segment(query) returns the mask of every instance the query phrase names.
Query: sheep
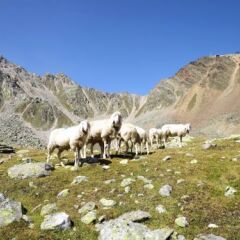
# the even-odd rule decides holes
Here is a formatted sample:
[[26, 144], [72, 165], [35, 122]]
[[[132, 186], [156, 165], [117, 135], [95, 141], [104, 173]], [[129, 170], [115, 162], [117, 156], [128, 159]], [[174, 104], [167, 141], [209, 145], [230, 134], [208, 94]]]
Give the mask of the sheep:
[[118, 154], [121, 144], [122, 140], [125, 144], [126, 146], [126, 153], [128, 153], [129, 147], [129, 141], [131, 144], [131, 151], [132, 153], [132, 148], [134, 144], [136, 157], [138, 154], [138, 143], [140, 143], [140, 137], [135, 126], [131, 124], [127, 123], [123, 123], [120, 130], [118, 134], [117, 141], [116, 145], [117, 143], [116, 149], [117, 147], [117, 152]]
[[149, 141], [150, 139], [151, 149], [153, 146], [153, 141], [156, 140], [157, 146], [157, 148], [159, 148], [161, 143], [162, 137], [162, 130], [160, 129], [155, 128], [151, 128], [150, 130], [149, 128]]
[[191, 129], [191, 124], [187, 123], [189, 124], [167, 124], [165, 125], [161, 128], [164, 139], [164, 145], [169, 137], [173, 137], [178, 136], [180, 140], [180, 146], [182, 146], [182, 139], [187, 133], [188, 135]]
[[144, 143], [146, 146], [147, 154], [149, 154], [148, 138], [146, 131], [144, 129], [137, 126], [135, 126], [138, 133], [140, 137], [140, 148], [141, 154], [143, 153], [142, 146]]
[[90, 122], [90, 126], [91, 126], [88, 140], [85, 146], [84, 147], [84, 151], [83, 156], [86, 157], [86, 145], [90, 143], [90, 149], [92, 159], [94, 157], [93, 152], [93, 148], [96, 143], [99, 143], [101, 150], [102, 155], [103, 158], [110, 157], [110, 150], [111, 140], [115, 139], [121, 127], [122, 123], [122, 116], [120, 112], [114, 112], [109, 119], [99, 120], [97, 120]]
[[79, 157], [79, 153], [81, 149], [85, 144], [87, 140], [90, 128], [89, 122], [86, 120], [82, 121], [81, 121], [79, 125], [67, 128], [59, 128], [54, 130], [50, 133], [48, 146], [47, 147], [48, 151], [47, 162], [48, 164], [51, 156], [51, 155], [56, 148], [58, 149], [58, 153], [57, 154], [58, 158], [62, 165], [64, 165], [61, 161], [61, 154], [64, 150], [68, 150], [70, 149], [74, 151], [75, 153], [75, 163], [74, 165], [77, 170], [78, 167], [80, 155]]

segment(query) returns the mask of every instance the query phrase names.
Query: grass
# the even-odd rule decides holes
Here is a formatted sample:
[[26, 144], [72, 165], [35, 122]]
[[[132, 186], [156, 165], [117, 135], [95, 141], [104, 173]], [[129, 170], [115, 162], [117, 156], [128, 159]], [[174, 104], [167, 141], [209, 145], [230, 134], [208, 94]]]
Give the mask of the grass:
[[[90, 201], [96, 202], [98, 206], [97, 212], [98, 216], [105, 215], [107, 219], [112, 219], [128, 211], [141, 209], [150, 212], [153, 217], [144, 223], [153, 229], [169, 226], [179, 233], [185, 235], [186, 239], [192, 239], [197, 235], [203, 233], [212, 233], [233, 240], [240, 239], [240, 162], [230, 161], [233, 157], [240, 154], [240, 144], [232, 140], [222, 140], [217, 142], [217, 148], [210, 150], [201, 150], [203, 139], [197, 138], [187, 146], [182, 148], [158, 150], [138, 161], [129, 162], [126, 166], [119, 164], [120, 158], [114, 158], [110, 160], [110, 170], [105, 170], [98, 164], [86, 164], [77, 172], [73, 172], [68, 169], [58, 168], [48, 177], [36, 179], [12, 180], [7, 175], [7, 169], [13, 165], [22, 162], [17, 154], [10, 160], [0, 165], [0, 192], [4, 192], [8, 197], [22, 202], [23, 206], [28, 210], [27, 214], [32, 218], [35, 225], [35, 229], [29, 229], [23, 220], [0, 229], [0, 239], [11, 239], [15, 237], [19, 240], [32, 239], [79, 239], [90, 240], [97, 239], [98, 235], [93, 225], [86, 225], [80, 222], [80, 214], [72, 205]], [[40, 225], [44, 218], [40, 216], [41, 207], [32, 212], [33, 208], [40, 204], [52, 203], [56, 202], [59, 209], [69, 214], [75, 225], [75, 229], [62, 232], [40, 230]], [[144, 189], [142, 180], [137, 180], [132, 184], [130, 193], [125, 193], [120, 184], [123, 178], [128, 177], [136, 178], [139, 174], [153, 181], [154, 189], [150, 190]], [[99, 200], [104, 197], [118, 201], [118, 206], [108, 210], [101, 209]], [[161, 197], [158, 192], [160, 187], [165, 184], [173, 185], [172, 197], [166, 198]], [[31, 149], [27, 155], [37, 161], [45, 161], [46, 152]], [[189, 222], [189, 226], [185, 228], [176, 227], [174, 221], [179, 214], [185, 216]], [[235, 187], [238, 191], [233, 199], [224, 196], [225, 188], [229, 185]], [[84, 182], [79, 185], [71, 185], [73, 178], [79, 175], [84, 175], [89, 178], [89, 182]], [[68, 197], [64, 199], [56, 199], [57, 193], [66, 188], [71, 189]], [[165, 205], [167, 213], [159, 215], [154, 208], [159, 204]], [[214, 223], [220, 226], [216, 229], [207, 229], [208, 223]], [[171, 155], [173, 159], [164, 163], [161, 159], [167, 155]], [[103, 181], [116, 178], [116, 182], [106, 185]], [[65, 156], [72, 161], [74, 154], [65, 152]], [[180, 184], [175, 184], [180, 177], [186, 180]], [[198, 164], [190, 164], [191, 159], [198, 159]], [[28, 187], [31, 180], [37, 188]], [[192, 153], [194, 157], [188, 157], [185, 153]], [[83, 194], [83, 198], [77, 198], [78, 194]], [[202, 186], [197, 186], [199, 181], [203, 182]], [[180, 199], [184, 195], [189, 195], [184, 199]], [[142, 192], [145, 196], [137, 196]], [[110, 193], [112, 189], [116, 190]]]

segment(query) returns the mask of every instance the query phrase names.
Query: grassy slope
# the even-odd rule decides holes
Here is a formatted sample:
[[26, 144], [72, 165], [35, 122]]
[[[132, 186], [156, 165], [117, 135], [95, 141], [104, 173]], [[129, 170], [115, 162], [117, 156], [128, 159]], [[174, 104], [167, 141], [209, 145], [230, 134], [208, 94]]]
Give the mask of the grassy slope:
[[[218, 148], [213, 150], [201, 150], [202, 139], [196, 139], [186, 147], [179, 149], [171, 149], [159, 150], [149, 156], [136, 162], [131, 162], [126, 166], [119, 164], [120, 158], [111, 159], [110, 170], [103, 170], [99, 164], [86, 164], [77, 172], [73, 172], [67, 169], [59, 168], [54, 171], [51, 176], [43, 178], [30, 180], [10, 180], [7, 175], [7, 168], [21, 161], [17, 155], [12, 159], [0, 166], [0, 192], [5, 192], [8, 197], [22, 202], [35, 224], [35, 229], [29, 229], [23, 221], [8, 226], [0, 230], [0, 239], [11, 239], [17, 236], [17, 240], [34, 239], [92, 239], [97, 239], [97, 234], [94, 230], [94, 225], [87, 226], [80, 222], [80, 215], [72, 205], [94, 200], [97, 204], [102, 197], [110, 198], [126, 204], [109, 210], [104, 210], [99, 206], [97, 216], [106, 215], [108, 220], [128, 211], [140, 209], [151, 212], [152, 218], [145, 223], [152, 229], [168, 226], [185, 235], [187, 239], [191, 239], [199, 233], [212, 233], [234, 240], [240, 239], [240, 225], [239, 221], [240, 215], [240, 162], [232, 162], [231, 158], [240, 154], [240, 144], [230, 140], [223, 140], [218, 143]], [[41, 207], [32, 213], [32, 209], [39, 204], [43, 204], [45, 202], [56, 202], [60, 210], [68, 213], [75, 224], [76, 231], [55, 232], [51, 231], [45, 232], [40, 230], [40, 225], [43, 219], [40, 215]], [[155, 188], [151, 190], [144, 189], [142, 180], [138, 180], [131, 185], [131, 192], [126, 194], [120, 184], [123, 173], [126, 177], [142, 175], [152, 180]], [[169, 184], [173, 186], [173, 192], [171, 198], [163, 198], [158, 194], [159, 188], [164, 184]], [[178, 214], [187, 216], [190, 226], [184, 229], [178, 227], [173, 223]], [[69, 185], [76, 175], [84, 175], [89, 177], [89, 181], [75, 186]], [[234, 198], [228, 198], [224, 196], [224, 190], [227, 185], [235, 187], [238, 191]], [[44, 152], [32, 150], [28, 155], [37, 161], [44, 161], [46, 156]], [[70, 188], [70, 194], [66, 199], [56, 200], [57, 193], [66, 188]], [[168, 212], [161, 215], [156, 212], [155, 207], [159, 204], [163, 204]], [[108, 185], [103, 184], [104, 180], [116, 178], [116, 183]], [[219, 225], [218, 229], [208, 229], [207, 226], [210, 222]], [[162, 158], [167, 155], [171, 155], [173, 159], [167, 162], [162, 162]], [[185, 182], [177, 185], [176, 180], [184, 177]], [[29, 181], [33, 181], [37, 188], [29, 188]], [[189, 198], [183, 203], [181, 196], [188, 194]], [[190, 164], [191, 159], [198, 159], [198, 164]], [[205, 182], [203, 186], [197, 187], [198, 180]], [[82, 199], [76, 198], [81, 192], [85, 193]], [[187, 152], [194, 154], [194, 157], [186, 157]], [[67, 153], [68, 159], [73, 159], [72, 153]], [[109, 193], [112, 188], [116, 188], [115, 193]], [[138, 197], [137, 193], [143, 193], [144, 197]], [[183, 209], [178, 205], [181, 201]], [[98, 187], [97, 193], [93, 190]], [[180, 171], [181, 175], [174, 172]], [[140, 203], [135, 203], [136, 198]], [[124, 192], [122, 196], [117, 195]]]

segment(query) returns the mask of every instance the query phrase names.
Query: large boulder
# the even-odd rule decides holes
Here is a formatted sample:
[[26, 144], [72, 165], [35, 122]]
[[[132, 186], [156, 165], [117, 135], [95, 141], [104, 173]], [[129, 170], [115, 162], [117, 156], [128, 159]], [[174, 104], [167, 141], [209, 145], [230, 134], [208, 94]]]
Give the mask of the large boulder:
[[22, 204], [19, 202], [11, 200], [7, 198], [1, 193], [0, 194], [0, 227], [6, 226], [11, 223], [15, 221], [19, 221], [22, 217], [23, 215], [23, 211]]
[[53, 169], [52, 165], [46, 163], [40, 162], [36, 163], [26, 163], [15, 165], [12, 167], [8, 169], [8, 176], [11, 178], [24, 179], [29, 178], [33, 178], [44, 177], [50, 175], [51, 171]]
[[98, 240], [120, 240], [124, 239], [139, 240], [164, 240], [168, 239], [173, 234], [173, 230], [168, 228], [153, 230], [151, 230], [146, 226], [140, 223], [134, 222], [132, 220], [138, 221], [150, 218], [150, 214], [146, 212], [140, 211], [126, 213], [125, 214], [116, 219], [105, 222], [102, 224], [98, 224], [96, 229], [100, 231]]
[[72, 222], [70, 218], [66, 213], [62, 212], [58, 212], [53, 214], [47, 215], [45, 216], [44, 220], [41, 225], [41, 230], [63, 230], [71, 228], [72, 224]]

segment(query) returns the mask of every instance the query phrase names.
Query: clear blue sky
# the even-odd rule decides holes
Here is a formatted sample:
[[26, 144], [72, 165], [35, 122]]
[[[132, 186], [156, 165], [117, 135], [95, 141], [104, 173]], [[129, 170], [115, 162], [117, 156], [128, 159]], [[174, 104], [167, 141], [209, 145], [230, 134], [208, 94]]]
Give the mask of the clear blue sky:
[[0, 53], [11, 61], [23, 66], [29, 71], [42, 75], [47, 72], [56, 73], [63, 72], [82, 86], [86, 86], [110, 92], [120, 92], [127, 91], [132, 93], [147, 94], [161, 79], [174, 75], [179, 68], [196, 58], [207, 55], [229, 53], [240, 51], [240, 0], [234, 0], [114, 0], [11, 0], [0, 0]]

